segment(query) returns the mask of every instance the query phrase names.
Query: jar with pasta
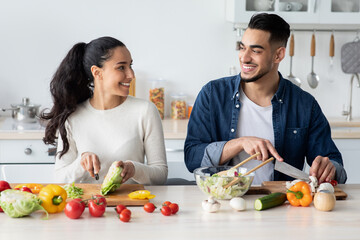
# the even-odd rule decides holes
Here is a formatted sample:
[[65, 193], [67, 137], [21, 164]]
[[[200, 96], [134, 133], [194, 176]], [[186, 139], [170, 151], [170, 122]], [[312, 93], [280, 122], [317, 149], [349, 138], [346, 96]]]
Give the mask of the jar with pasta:
[[159, 80], [151, 80], [152, 84], [152, 85], [149, 91], [149, 100], [154, 103], [158, 110], [160, 115], [161, 119], [164, 119], [164, 115], [165, 93], [165, 80], [161, 79], [157, 79]]
[[171, 118], [174, 119], [185, 119], [187, 118], [186, 111], [186, 95], [182, 94], [177, 94], [175, 95], [171, 95]]

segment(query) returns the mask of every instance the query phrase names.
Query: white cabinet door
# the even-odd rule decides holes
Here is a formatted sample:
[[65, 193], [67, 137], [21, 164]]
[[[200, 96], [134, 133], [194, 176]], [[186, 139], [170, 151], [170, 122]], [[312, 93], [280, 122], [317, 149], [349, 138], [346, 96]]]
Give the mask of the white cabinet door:
[[4, 180], [10, 183], [54, 183], [54, 164], [0, 164], [0, 179]]
[[346, 183], [355, 183], [359, 184], [360, 182], [360, 176], [359, 172], [360, 168], [360, 139], [334, 139], [335, 143], [342, 155], [343, 160], [345, 169], [347, 173], [348, 178]]
[[190, 173], [187, 169], [185, 165], [184, 158], [184, 139], [179, 139], [175, 140], [165, 140], [165, 144], [167, 157], [168, 167], [168, 178], [180, 178], [192, 181], [196, 180], [195, 179], [193, 173]]

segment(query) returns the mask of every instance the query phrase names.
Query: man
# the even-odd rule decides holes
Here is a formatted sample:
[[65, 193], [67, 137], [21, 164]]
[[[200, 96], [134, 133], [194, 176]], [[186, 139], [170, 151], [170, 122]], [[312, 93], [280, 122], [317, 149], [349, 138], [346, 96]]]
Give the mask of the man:
[[[310, 175], [317, 177], [320, 183], [335, 179], [340, 183], [345, 183], [347, 176], [344, 169], [341, 155], [331, 138], [330, 127], [316, 100], [309, 94], [282, 77], [278, 70], [279, 65], [285, 56], [286, 44], [290, 34], [290, 27], [282, 18], [274, 14], [261, 13], [253, 16], [242, 38], [239, 55], [241, 71], [239, 75], [211, 81], [202, 88], [195, 102], [189, 122], [187, 137], [185, 143], [185, 162], [188, 170], [192, 172], [196, 168], [206, 166], [229, 165], [235, 165], [257, 152], [261, 153], [257, 158], [243, 165], [250, 169], [272, 156], [280, 161], [284, 161], [299, 169], [303, 169], [305, 157], [310, 167]], [[279, 180], [292, 180], [292, 178], [274, 170], [274, 163], [269, 163], [256, 171], [253, 184], [260, 184], [264, 181]]]

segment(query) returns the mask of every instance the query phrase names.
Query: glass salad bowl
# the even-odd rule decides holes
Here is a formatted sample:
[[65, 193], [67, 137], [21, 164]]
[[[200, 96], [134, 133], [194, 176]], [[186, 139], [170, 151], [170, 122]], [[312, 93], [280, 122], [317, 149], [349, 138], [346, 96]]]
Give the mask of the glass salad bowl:
[[[220, 200], [229, 199], [236, 197], [243, 196], [249, 189], [254, 178], [254, 173], [245, 176], [241, 176], [246, 173], [248, 169], [239, 167], [239, 168], [228, 171], [226, 175], [220, 176], [216, 173], [226, 170], [230, 170], [231, 166], [219, 166], [217, 167], [204, 167], [195, 169], [194, 173], [197, 185], [202, 191], [208, 195]], [[235, 184], [227, 188], [224, 187], [229, 183], [235, 179], [240, 180]]]

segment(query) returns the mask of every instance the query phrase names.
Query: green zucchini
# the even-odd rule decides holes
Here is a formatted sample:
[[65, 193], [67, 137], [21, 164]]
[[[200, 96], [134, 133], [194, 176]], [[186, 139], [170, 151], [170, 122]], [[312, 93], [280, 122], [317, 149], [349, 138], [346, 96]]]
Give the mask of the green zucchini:
[[275, 192], [263, 197], [256, 199], [254, 204], [255, 210], [257, 210], [259, 211], [274, 207], [281, 205], [285, 202], [287, 198], [285, 193]]

